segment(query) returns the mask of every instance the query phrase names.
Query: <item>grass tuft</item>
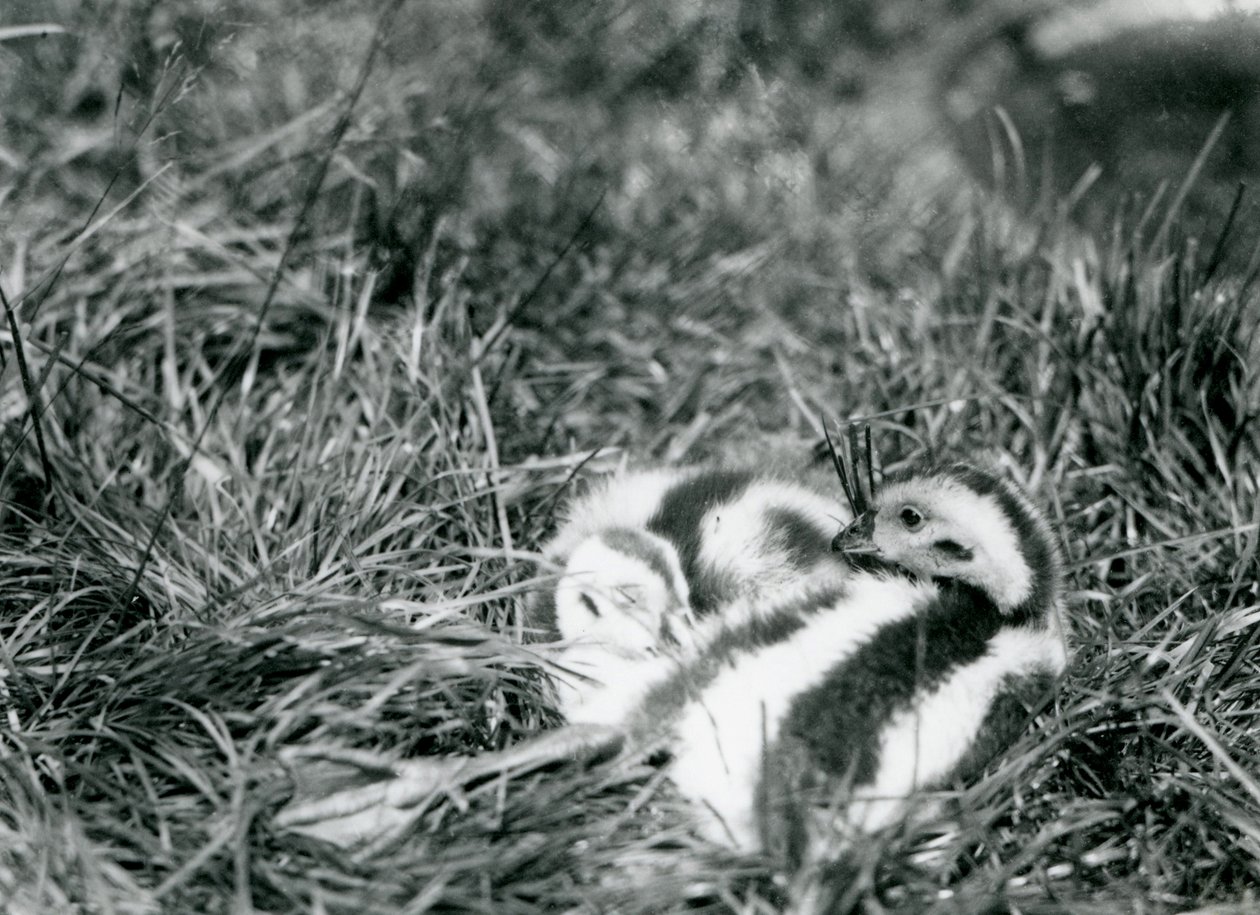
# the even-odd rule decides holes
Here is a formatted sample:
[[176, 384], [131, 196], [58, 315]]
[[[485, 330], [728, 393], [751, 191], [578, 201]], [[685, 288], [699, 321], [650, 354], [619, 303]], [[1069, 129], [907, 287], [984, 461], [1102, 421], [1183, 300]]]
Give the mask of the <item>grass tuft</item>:
[[[582, 477], [620, 461], [750, 456], [807, 474], [826, 467], [818, 421], [867, 421], [886, 470], [929, 455], [980, 457], [1011, 468], [1050, 509], [1067, 551], [1075, 663], [981, 780], [946, 792], [946, 805], [864, 846], [832, 889], [837, 911], [1170, 911], [1253, 902], [1260, 879], [1260, 728], [1259, 438], [1255, 279], [1224, 254], [1254, 245], [1256, 222], [1242, 197], [1205, 239], [1184, 238], [1176, 198], [1136, 201], [1106, 233], [1087, 236], [1068, 217], [1093, 180], [1022, 215], [935, 170], [950, 154], [929, 124], [890, 125], [880, 105], [931, 52], [935, 25], [957, 27], [950, 3], [793, 3], [750, 20], [746, 3], [630, 4], [621, 17], [548, 3], [102, 3], [19, 4], [0, 32], [0, 81], [13, 102], [0, 129], [0, 279], [8, 304], [0, 360], [0, 906], [11, 912], [780, 911], [791, 876], [703, 845], [655, 761], [615, 753], [458, 772], [408, 808], [410, 828], [367, 848], [344, 848], [285, 827], [278, 815], [296, 800], [400, 766], [514, 748], [559, 723], [548, 683], [555, 655], [523, 614], [557, 507]], [[42, 21], [65, 28], [42, 39], [22, 26]]]

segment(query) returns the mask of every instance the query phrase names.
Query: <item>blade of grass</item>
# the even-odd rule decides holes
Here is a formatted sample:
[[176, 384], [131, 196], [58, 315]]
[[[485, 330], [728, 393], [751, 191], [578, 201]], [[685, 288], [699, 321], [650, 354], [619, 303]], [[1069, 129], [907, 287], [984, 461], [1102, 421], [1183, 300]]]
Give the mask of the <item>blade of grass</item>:
[[[219, 378], [235, 374], [234, 369], [240, 369], [243, 377], [249, 378], [256, 369], [258, 356], [256, 345], [289, 262], [293, 255], [337, 150], [350, 126], [352, 114], [366, 86], [382, 48], [390, 24], [405, 0], [389, 0], [381, 12], [369, 47], [355, 83], [349, 94], [342, 114], [333, 129], [289, 234], [246, 341], [218, 373]], [[131, 579], [119, 602], [119, 606], [127, 606], [134, 597], [162, 530], [170, 515], [183, 482], [226, 398], [229, 387], [219, 383], [217, 393], [193, 442], [189, 454], [176, 469], [171, 492], [150, 532]]]
[[27, 409], [34, 431], [44, 479], [45, 492], [48, 497], [52, 497], [54, 476], [43, 433], [42, 416], [43, 410], [39, 391], [32, 378], [26, 358], [23, 340], [16, 316], [3, 289], [0, 284], [0, 303], [3, 307], [12, 338], [17, 366], [27, 401]]
[[859, 506], [859, 501], [854, 492], [843, 462], [830, 435], [828, 424], [824, 415], [821, 420], [827, 447], [835, 470], [840, 481], [843, 491], [853, 513], [855, 520], [861, 513]]
[[1231, 117], [1231, 112], [1227, 110], [1220, 116], [1197, 154], [1171, 203], [1166, 211], [1163, 219], [1147, 251], [1147, 257], [1156, 257], [1158, 249], [1166, 240], [1170, 229], [1181, 210], [1190, 191], [1197, 182], [1211, 153], [1222, 135]]

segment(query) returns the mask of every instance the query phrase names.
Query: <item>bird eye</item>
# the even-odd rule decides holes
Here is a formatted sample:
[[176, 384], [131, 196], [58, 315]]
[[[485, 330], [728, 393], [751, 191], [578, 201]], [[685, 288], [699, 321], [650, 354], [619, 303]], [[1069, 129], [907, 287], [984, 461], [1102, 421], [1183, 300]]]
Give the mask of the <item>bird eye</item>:
[[602, 615], [598, 607], [592, 598], [586, 592], [579, 592], [579, 600], [582, 604], [593, 616], [598, 617]]
[[899, 518], [902, 524], [909, 530], [914, 531], [920, 528], [924, 521], [922, 514], [917, 510], [910, 506], [904, 506], [899, 513]]

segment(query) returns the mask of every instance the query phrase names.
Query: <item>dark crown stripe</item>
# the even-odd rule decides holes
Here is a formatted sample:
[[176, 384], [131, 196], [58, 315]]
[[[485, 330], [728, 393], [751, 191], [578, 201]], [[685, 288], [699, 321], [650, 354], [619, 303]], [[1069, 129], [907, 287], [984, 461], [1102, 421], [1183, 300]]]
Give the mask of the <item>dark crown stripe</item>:
[[682, 603], [682, 595], [678, 594], [673, 570], [663, 550], [669, 548], [649, 539], [646, 533], [628, 528], [610, 528], [600, 533], [600, 539], [612, 549], [636, 559], [643, 563], [663, 581], [669, 593], [677, 603]]
[[992, 497], [1010, 522], [1018, 540], [1019, 551], [1030, 571], [1031, 587], [1029, 596], [1018, 606], [1008, 612], [1007, 621], [1013, 623], [1029, 622], [1043, 619], [1058, 596], [1060, 569], [1059, 555], [1048, 524], [1031, 502], [1016, 485], [995, 474], [965, 463], [956, 463], [932, 469], [925, 475], [949, 477], [979, 495]]
[[1019, 487], [991, 471], [960, 462], [955, 464], [933, 465], [918, 469], [904, 470], [890, 476], [889, 482], [943, 476], [965, 486], [974, 493], [992, 497], [1009, 520], [1018, 540], [1019, 551], [1031, 574], [1032, 589], [1027, 598], [1007, 614], [1007, 623], [1026, 623], [1043, 619], [1060, 594], [1061, 563], [1050, 526]]
[[692, 608], [699, 616], [711, 612], [724, 600], [729, 598], [729, 583], [703, 569], [699, 559], [702, 536], [701, 524], [706, 515], [714, 508], [732, 502], [745, 492], [752, 480], [752, 474], [746, 471], [710, 470], [697, 474], [674, 485], [665, 493], [660, 505], [647, 523], [648, 530], [670, 541], [677, 549], [683, 573], [690, 587]]

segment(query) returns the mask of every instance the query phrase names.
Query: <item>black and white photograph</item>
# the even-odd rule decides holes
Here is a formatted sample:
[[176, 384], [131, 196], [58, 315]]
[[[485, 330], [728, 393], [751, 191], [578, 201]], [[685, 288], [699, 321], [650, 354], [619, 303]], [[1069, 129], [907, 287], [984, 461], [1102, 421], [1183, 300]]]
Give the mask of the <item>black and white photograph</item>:
[[1260, 0], [0, 0], [0, 915], [1247, 915], [1260, 912]]

